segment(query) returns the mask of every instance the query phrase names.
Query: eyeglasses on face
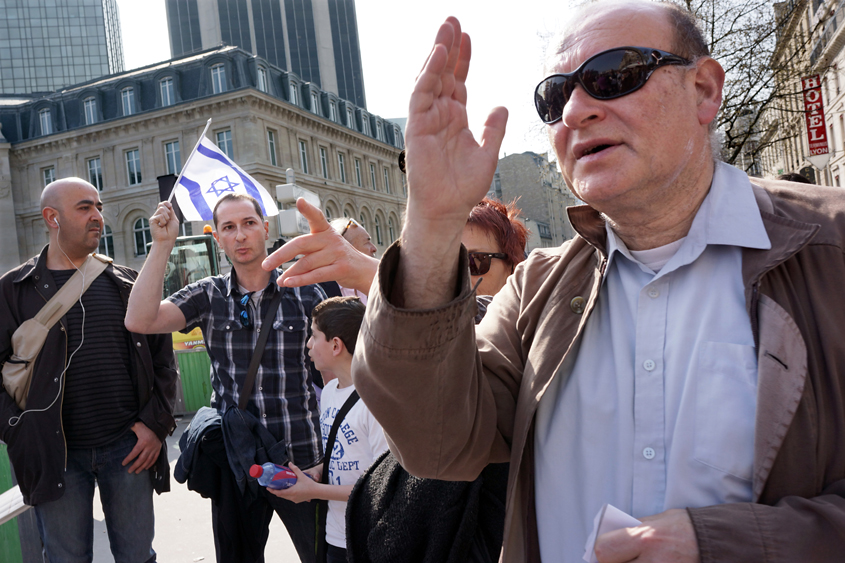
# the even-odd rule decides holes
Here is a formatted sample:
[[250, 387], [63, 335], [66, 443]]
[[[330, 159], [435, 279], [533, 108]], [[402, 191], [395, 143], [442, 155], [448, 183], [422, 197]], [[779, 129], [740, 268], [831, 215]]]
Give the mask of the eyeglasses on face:
[[252, 326], [251, 318], [250, 317], [248, 304], [250, 299], [250, 294], [245, 294], [239, 301], [241, 308], [239, 315], [241, 323], [244, 328], [248, 328]]
[[494, 258], [505, 260], [509, 257], [504, 253], [474, 252], [469, 252], [469, 268], [471, 276], [479, 276], [488, 273], [491, 266], [491, 259]]
[[350, 227], [357, 224], [354, 219], [350, 218], [343, 230], [341, 231], [340, 236], [343, 237]]
[[690, 65], [691, 61], [668, 52], [650, 48], [626, 46], [601, 52], [584, 61], [576, 70], [570, 73], [554, 74], [541, 81], [535, 89], [535, 106], [542, 121], [547, 124], [555, 123], [562, 118], [563, 108], [570, 98], [576, 86], [581, 85], [585, 92], [595, 99], [606, 100], [618, 98], [634, 92], [643, 86], [658, 67], [669, 65]]

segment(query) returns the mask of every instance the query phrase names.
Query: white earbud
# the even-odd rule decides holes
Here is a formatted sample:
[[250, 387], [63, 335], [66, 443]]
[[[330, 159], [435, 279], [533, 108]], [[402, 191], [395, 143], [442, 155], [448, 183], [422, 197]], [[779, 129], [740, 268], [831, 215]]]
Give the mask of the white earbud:
[[57, 218], [54, 218], [54, 222], [57, 227], [59, 227], [60, 226]]

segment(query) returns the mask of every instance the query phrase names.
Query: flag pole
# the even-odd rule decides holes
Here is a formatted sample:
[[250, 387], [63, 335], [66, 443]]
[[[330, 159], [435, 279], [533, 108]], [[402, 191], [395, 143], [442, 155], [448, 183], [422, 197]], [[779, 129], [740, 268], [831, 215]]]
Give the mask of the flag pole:
[[185, 163], [182, 167], [176, 181], [174, 183], [167, 201], [171, 202], [174, 196], [175, 190], [178, 185], [184, 171], [188, 166], [190, 162], [197, 150], [200, 144], [211, 124], [213, 118], [209, 118], [204, 129], [191, 153]]

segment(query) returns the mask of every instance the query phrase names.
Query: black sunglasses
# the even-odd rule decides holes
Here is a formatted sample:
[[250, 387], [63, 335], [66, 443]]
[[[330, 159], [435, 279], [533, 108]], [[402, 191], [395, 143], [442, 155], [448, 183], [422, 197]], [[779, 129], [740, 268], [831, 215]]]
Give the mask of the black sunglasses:
[[534, 92], [535, 105], [541, 119], [545, 124], [552, 124], [561, 119], [564, 106], [570, 98], [575, 87], [580, 84], [586, 93], [598, 100], [610, 100], [630, 94], [642, 87], [657, 68], [668, 65], [688, 65], [692, 63], [685, 58], [657, 49], [627, 46], [603, 51], [589, 58], [571, 73], [553, 74], [539, 83]]
[[252, 324], [249, 313], [249, 309], [248, 305], [250, 298], [250, 294], [245, 294], [239, 301], [241, 308], [239, 315], [241, 323], [244, 328], [249, 328]]
[[504, 260], [508, 258], [508, 254], [502, 253], [476, 252], [469, 252], [469, 268], [471, 276], [477, 276], [486, 274], [489, 270], [491, 265], [491, 259], [496, 258]]

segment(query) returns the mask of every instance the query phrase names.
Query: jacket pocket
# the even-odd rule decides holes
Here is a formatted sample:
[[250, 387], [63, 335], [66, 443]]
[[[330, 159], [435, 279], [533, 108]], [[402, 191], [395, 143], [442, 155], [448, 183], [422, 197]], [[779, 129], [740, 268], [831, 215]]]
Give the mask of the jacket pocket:
[[715, 342], [705, 342], [700, 349], [696, 373], [695, 432], [694, 457], [699, 462], [744, 480], [751, 481], [753, 472], [754, 443], [757, 387], [756, 382], [757, 364], [754, 346]]

